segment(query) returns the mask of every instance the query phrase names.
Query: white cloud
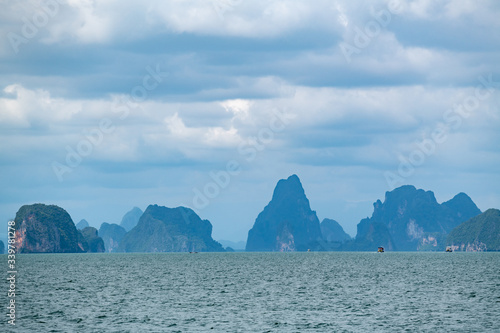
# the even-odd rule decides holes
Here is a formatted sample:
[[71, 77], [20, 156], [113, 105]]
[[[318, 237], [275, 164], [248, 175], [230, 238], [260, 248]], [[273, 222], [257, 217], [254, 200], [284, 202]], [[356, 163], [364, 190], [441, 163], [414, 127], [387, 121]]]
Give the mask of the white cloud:
[[228, 100], [220, 103], [221, 106], [228, 112], [232, 113], [234, 116], [234, 118], [240, 118], [244, 120], [244, 119], [248, 117], [249, 111], [252, 103], [248, 100], [238, 99], [234, 99], [236, 100]]
[[[69, 0], [29, 42], [20, 46], [20, 54], [14, 55], [6, 38], [0, 40], [0, 118], [0, 162], [10, 167], [2, 169], [2, 180], [8, 195], [16, 188], [19, 203], [28, 200], [42, 201], [59, 186], [50, 166], [52, 160], [64, 162], [67, 146], [74, 148], [85, 138], [85, 131], [95, 129], [103, 118], [111, 119], [115, 127], [72, 174], [74, 196], [80, 198], [82, 187], [92, 187], [92, 195], [102, 187], [112, 188], [118, 184], [129, 184], [131, 169], [138, 176], [133, 186], [145, 187], [141, 193], [150, 193], [151, 187], [160, 186], [143, 203], [187, 196], [194, 179], [203, 179], [214, 165], [223, 166], [230, 159], [246, 160], [238, 152], [239, 143], [259, 144], [258, 134], [268, 127], [275, 109], [293, 114], [295, 118], [264, 147], [253, 162], [245, 165], [244, 183], [255, 184], [256, 192], [270, 195], [275, 181], [293, 172], [322, 186], [312, 197], [324, 199], [324, 207], [331, 207], [331, 189], [335, 187], [341, 200], [349, 188], [349, 198], [367, 197], [371, 201], [386, 190], [381, 168], [398, 168], [398, 156], [406, 156], [443, 121], [444, 112], [473, 94], [478, 76], [493, 73], [494, 81], [498, 81], [498, 36], [492, 33], [500, 27], [496, 1], [413, 1], [401, 3], [401, 12], [348, 64], [338, 47], [339, 39], [352, 43], [357, 27], [364, 28], [367, 22], [375, 20], [370, 13], [388, 7], [389, 1], [270, 0], [242, 1], [90, 1]], [[497, 198], [498, 132], [500, 117], [497, 93], [479, 106], [420, 169], [429, 183], [439, 184], [437, 173], [446, 173], [449, 184], [465, 184], [491, 198]], [[143, 82], [146, 66], [158, 63], [171, 74], [124, 118], [114, 112], [116, 99]], [[5, 2], [0, 15], [0, 34], [21, 33], [24, 17], [31, 19], [37, 10], [38, 1]], [[248, 207], [248, 187], [232, 186], [241, 203], [235, 210]], [[45, 187], [42, 195], [30, 197], [32, 179]], [[16, 184], [30, 176], [21, 189]], [[112, 200], [124, 195], [113, 191]], [[91, 201], [108, 200], [97, 195]], [[461, 175], [454, 170], [460, 163]]]
[[178, 113], [176, 113], [171, 117], [165, 118], [165, 122], [170, 133], [175, 136], [179, 138], [188, 138], [194, 136], [192, 135], [196, 135], [196, 131], [193, 129], [188, 129], [185, 125], [181, 118], [178, 115]]
[[82, 102], [66, 100], [58, 98], [52, 98], [47, 90], [40, 89], [32, 90], [24, 88], [21, 84], [13, 84], [4, 88], [4, 92], [8, 94], [9, 98], [0, 98], [0, 124], [12, 128], [26, 128], [37, 123], [44, 123], [48, 125], [66, 121], [72, 118], [73, 116], [82, 111]]
[[184, 145], [189, 148], [196, 146], [198, 147], [205, 146], [213, 148], [234, 147], [238, 145], [242, 140], [234, 126], [227, 129], [219, 126], [213, 127], [199, 127], [195, 128], [187, 127], [177, 112], [173, 116], [165, 118], [164, 121], [170, 135], [168, 138], [170, 143], [175, 142], [178, 146], [180, 150], [184, 150], [183, 144]]
[[101, 43], [109, 40], [112, 32], [112, 19], [116, 14], [111, 11], [120, 5], [118, 2], [114, 2], [114, 6], [111, 7], [105, 6], [106, 10], [105, 12], [99, 10], [100, 3], [92, 0], [68, 0], [68, 4], [78, 13], [78, 17], [74, 20], [72, 25], [73, 27], [75, 36], [83, 43]]
[[312, 10], [310, 5], [301, 1], [254, 1], [250, 2], [244, 1], [193, 1], [189, 2], [181, 1], [157, 2], [152, 5], [167, 28], [177, 32], [186, 32], [211, 35], [223, 35], [266, 38], [276, 36], [302, 25], [309, 20]]
[[[313, 24], [320, 25], [327, 29], [339, 26], [338, 22], [332, 26], [330, 13], [335, 15], [328, 1], [323, 0], [312, 3], [304, 0], [296, 1], [275, 0], [271, 1], [259, 0], [255, 1], [193, 0], [189, 1], [179, 0], [166, 1], [154, 0], [138, 2], [128, 2], [113, 0], [104, 2], [91, 0], [67, 0], [58, 6], [57, 14], [50, 18], [50, 23], [43, 27], [42, 41], [46, 43], [55, 43], [63, 41], [76, 40], [81, 43], [105, 43], [117, 38], [129, 40], [142, 37], [146, 34], [154, 34], [166, 31], [177, 33], [192, 33], [201, 35], [234, 36], [258, 38], [267, 38], [279, 36]], [[29, 18], [42, 9], [38, 6], [30, 5], [22, 6], [10, 3], [3, 16], [25, 16]], [[10, 30], [20, 30], [23, 22], [10, 22]]]

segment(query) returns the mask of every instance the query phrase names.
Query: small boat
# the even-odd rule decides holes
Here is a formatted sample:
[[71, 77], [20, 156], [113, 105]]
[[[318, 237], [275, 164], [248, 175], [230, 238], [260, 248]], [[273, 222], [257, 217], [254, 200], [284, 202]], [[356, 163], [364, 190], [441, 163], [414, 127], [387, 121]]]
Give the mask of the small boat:
[[384, 252], [384, 248], [382, 247], [378, 247], [378, 251], [376, 252], [383, 253]]
[[446, 252], [453, 252], [452, 247], [451, 246], [447, 246], [446, 248]]

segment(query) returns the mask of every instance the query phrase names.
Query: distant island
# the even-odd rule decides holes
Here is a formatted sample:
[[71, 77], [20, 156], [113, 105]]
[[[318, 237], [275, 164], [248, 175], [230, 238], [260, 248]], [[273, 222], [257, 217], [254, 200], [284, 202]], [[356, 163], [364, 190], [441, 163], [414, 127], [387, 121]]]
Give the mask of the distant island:
[[253, 227], [249, 232], [246, 247], [246, 251], [305, 251], [313, 247], [317, 247], [317, 242], [322, 240], [321, 227], [316, 212], [311, 210], [310, 205], [298, 176], [292, 175], [288, 179], [279, 181], [276, 187], [271, 201], [258, 216]]
[[[500, 210], [490, 209], [482, 213], [469, 196], [461, 192], [448, 201], [438, 204], [432, 191], [425, 191], [410, 185], [402, 186], [386, 193], [384, 201], [376, 200], [372, 216], [361, 220], [357, 227], [357, 235], [353, 240], [334, 219], [325, 219], [320, 223], [316, 213], [311, 208], [301, 181], [296, 174], [278, 181], [270, 202], [257, 217], [253, 226], [249, 231], [245, 251], [376, 251], [379, 246], [388, 251], [444, 251], [446, 247], [455, 251], [500, 251]], [[240, 250], [246, 244], [223, 241], [225, 247], [212, 238], [212, 225], [210, 221], [201, 219], [192, 209], [184, 207], [170, 208], [151, 204], [144, 212], [138, 206], [126, 213], [120, 224], [103, 222], [98, 230], [82, 219], [76, 226], [69, 215], [61, 206], [38, 204], [21, 206], [15, 217], [15, 236], [18, 253], [89, 253], [112, 252], [215, 252], [234, 251], [231, 245]], [[0, 252], [5, 245], [0, 242]]]
[[202, 220], [193, 210], [184, 207], [170, 208], [154, 205], [150, 205], [141, 216], [137, 225], [124, 235], [118, 248], [118, 252], [224, 252], [222, 245], [212, 239], [212, 224], [207, 220]]
[[374, 211], [371, 217], [361, 220], [357, 227], [357, 234], [355, 240], [346, 244], [342, 249], [347, 250], [359, 250], [366, 251], [382, 245], [386, 250], [405, 251], [413, 251], [422, 250], [441, 251], [445, 249], [446, 235], [462, 223], [477, 215], [481, 212], [471, 199], [464, 193], [460, 193], [450, 200], [441, 204], [437, 203], [433, 191], [426, 191], [407, 185], [386, 193], [384, 202], [377, 200], [374, 204]]
[[62, 208], [54, 205], [36, 204], [22, 206], [17, 213], [15, 219], [15, 235], [17, 250], [18, 253], [72, 253], [95, 252], [104, 252], [104, 246], [101, 238], [97, 236], [97, 231], [91, 227], [86, 227], [81, 231], [77, 229], [69, 214]]
[[488, 209], [487, 211], [463, 223], [451, 231], [447, 238], [447, 245], [451, 247], [453, 251], [500, 251], [500, 210], [496, 209]]

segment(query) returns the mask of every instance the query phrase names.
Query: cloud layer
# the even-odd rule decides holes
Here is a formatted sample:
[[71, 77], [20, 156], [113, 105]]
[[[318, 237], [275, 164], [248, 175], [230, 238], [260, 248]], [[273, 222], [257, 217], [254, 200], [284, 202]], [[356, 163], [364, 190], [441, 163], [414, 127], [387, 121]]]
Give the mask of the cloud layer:
[[[297, 172], [313, 205], [320, 217], [336, 218], [354, 236], [356, 223], [371, 213], [371, 203], [393, 187], [408, 183], [434, 191], [439, 201], [447, 200], [460, 191], [468, 192], [482, 210], [500, 206], [498, 183], [500, 107], [500, 36], [492, 32], [500, 30], [500, 6], [494, 1], [372, 1], [364, 3], [345, 1], [151, 1], [144, 2], [55, 0], [8, 3], [0, 15], [0, 128], [0, 164], [2, 168], [2, 224], [24, 203], [44, 202], [61, 204], [77, 220], [85, 218], [97, 227], [101, 222], [117, 222], [130, 207], [156, 203], [169, 206], [184, 205], [196, 208], [202, 217], [212, 220], [215, 237], [242, 241], [261, 208], [268, 202], [276, 181]], [[225, 170], [232, 160], [240, 168], [202, 208], [192, 199]]]

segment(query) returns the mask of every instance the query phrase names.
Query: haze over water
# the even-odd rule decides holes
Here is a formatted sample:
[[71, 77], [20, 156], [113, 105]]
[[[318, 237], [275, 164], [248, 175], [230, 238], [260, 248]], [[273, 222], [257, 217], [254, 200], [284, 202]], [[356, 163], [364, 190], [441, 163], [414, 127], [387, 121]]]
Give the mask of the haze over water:
[[[498, 332], [500, 328], [500, 273], [500, 254], [496, 253], [334, 253], [222, 253], [112, 254], [100, 255], [78, 254], [18, 255], [18, 320], [14, 332], [394, 332], [398, 331], [451, 332]], [[10, 330], [5, 321], [1, 321], [0, 331]]]

